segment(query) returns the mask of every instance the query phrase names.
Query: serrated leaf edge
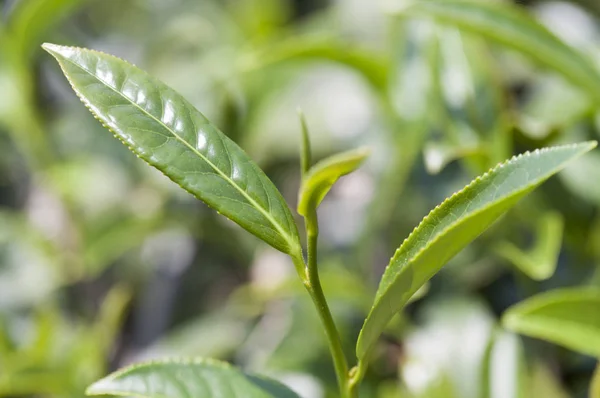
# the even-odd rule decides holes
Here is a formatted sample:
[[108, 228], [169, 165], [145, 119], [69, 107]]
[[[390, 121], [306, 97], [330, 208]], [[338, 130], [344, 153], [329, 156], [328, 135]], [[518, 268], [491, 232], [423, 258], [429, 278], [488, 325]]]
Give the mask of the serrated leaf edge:
[[[76, 95], [96, 120], [116, 138], [121, 142], [133, 153], [139, 158], [152, 167], [156, 168], [138, 154], [137, 150], [124, 140], [101, 119], [92, 108], [90, 103], [76, 88], [72, 80], [66, 72], [61, 61], [53, 52], [53, 48], [65, 48], [73, 50], [89, 52], [112, 58], [139, 69], [136, 65], [114, 55], [106, 53], [101, 51], [73, 46], [66, 46], [49, 43], [43, 43], [42, 48], [51, 54], [57, 61], [63, 73]], [[176, 134], [166, 125], [151, 115], [148, 115], [172, 133], [172, 135], [200, 156], [205, 161], [220, 175], [239, 191], [254, 207], [258, 209], [265, 218], [267, 218], [276, 229], [282, 236], [289, 246], [289, 252], [297, 255], [301, 250], [298, 242], [293, 239], [283, 229], [270, 215], [270, 214], [233, 181], [225, 175], [209, 160], [194, 149], [184, 140]], [[63, 58], [67, 61], [86, 72], [97, 79], [119, 95], [124, 96], [120, 92], [116, 90], [88, 70], [73, 62], [64, 56]], [[160, 172], [176, 184], [196, 198], [211, 207], [193, 192], [176, 181], [161, 170], [157, 168]], [[146, 112], [126, 97], [125, 98], [147, 115]], [[218, 213], [231, 220], [231, 218], [223, 214], [219, 210], [212, 208]]]
[[[526, 156], [536, 155], [548, 152], [573, 148], [581, 147], [582, 152], [577, 154], [575, 157], [579, 156], [586, 152], [582, 150], [588, 145], [590, 151], [596, 146], [596, 141], [589, 141], [584, 143], [563, 145], [537, 149], [531, 152], [529, 151], [516, 155], [509, 159], [499, 164], [482, 175], [476, 178], [463, 188], [451, 195], [429, 212], [405, 239], [397, 250], [396, 250], [389, 263], [390, 264], [396, 259], [404, 245], [416, 234], [420, 227], [438, 212], [442, 207], [446, 206], [448, 202], [463, 194], [492, 175], [508, 165]], [[437, 237], [441, 236], [450, 229], [456, 226], [458, 222], [478, 214], [490, 206], [486, 206], [464, 218], [460, 218], [455, 222], [439, 232], [434, 240], [417, 252], [412, 258], [416, 258], [433, 243], [437, 241]], [[535, 181], [521, 188], [520, 191], [535, 185]], [[559, 168], [554, 168], [545, 175], [552, 175], [554, 171]]]
[[[573, 159], [596, 147], [597, 141], [587, 141], [587, 142], [555, 146], [551, 147], [539, 148], [533, 151], [529, 151], [516, 155], [509, 159], [497, 165], [482, 175], [476, 178], [463, 188], [451, 195], [429, 212], [404, 240], [391, 258], [384, 272], [383, 277], [399, 254], [404, 245], [414, 236], [423, 224], [451, 200], [478, 184], [509, 164], [517, 161], [523, 157], [533, 155], [567, 149], [581, 147], [581, 151], [574, 156]], [[455, 227], [458, 223], [471, 218], [486, 210], [490, 206], [486, 206], [458, 220], [451, 224], [437, 234], [435, 238], [413, 255], [397, 273], [401, 272], [407, 264], [411, 263], [436, 242], [448, 231]], [[380, 293], [378, 288], [374, 302], [371, 308], [374, 308], [380, 300], [392, 287], [393, 281]], [[358, 343], [362, 342], [361, 338], [365, 326], [370, 318], [370, 312], [364, 323], [360, 333]], [[357, 353], [360, 359], [370, 348], [371, 344], [359, 352], [357, 347]], [[546, 175], [552, 176], [553, 173], [561, 168], [560, 166], [549, 171]], [[520, 191], [536, 185], [535, 182], [524, 187]]]
[[[112, 381], [122, 376], [142, 368], [151, 367], [157, 365], [167, 365], [171, 364], [178, 365], [208, 365], [227, 370], [232, 370], [244, 373], [239, 369], [226, 362], [210, 358], [179, 358], [174, 357], [168, 358], [158, 359], [142, 362], [127, 366], [112, 373], [90, 385], [84, 393], [89, 396], [101, 396], [108, 395], [131, 396], [131, 393], [128, 393], [117, 390], [104, 390], [101, 392], [96, 392], [92, 391], [97, 384], [108, 381]], [[150, 398], [148, 395], [137, 395], [135, 396]]]

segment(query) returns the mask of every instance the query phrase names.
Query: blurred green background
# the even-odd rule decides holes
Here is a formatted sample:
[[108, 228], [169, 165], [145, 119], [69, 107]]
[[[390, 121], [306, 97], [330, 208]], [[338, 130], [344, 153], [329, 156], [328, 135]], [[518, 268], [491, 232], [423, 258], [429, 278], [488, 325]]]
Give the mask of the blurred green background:
[[[56, 64], [38, 47], [44, 41], [88, 47], [114, 54], [138, 65], [175, 88], [256, 160], [294, 206], [299, 182], [299, 107], [306, 114], [316, 157], [366, 144], [374, 150], [366, 165], [336, 185], [319, 210], [321, 224], [320, 261], [324, 287], [350, 355], [383, 269], [396, 248], [428, 211], [479, 174], [512, 155], [548, 145], [599, 138], [600, 120], [598, 101], [550, 66], [534, 62], [536, 57], [472, 32], [403, 14], [401, 0], [0, 0], [0, 397], [82, 397], [86, 385], [114, 369], [137, 360], [177, 355], [217, 357], [282, 380], [307, 398], [336, 397], [335, 377], [319, 320], [288, 259], [212, 211], [133, 155], [96, 121], [72, 93]], [[587, 155], [522, 201], [514, 210], [450, 262], [406, 312], [396, 318], [379, 344], [376, 360], [366, 376], [361, 398], [509, 398], [502, 386], [524, 383], [531, 398], [585, 397], [596, 360], [548, 343], [503, 332], [497, 319], [509, 305], [557, 286], [600, 285], [600, 152]], [[596, 0], [498, 2], [518, 7], [600, 68], [600, 3]]]

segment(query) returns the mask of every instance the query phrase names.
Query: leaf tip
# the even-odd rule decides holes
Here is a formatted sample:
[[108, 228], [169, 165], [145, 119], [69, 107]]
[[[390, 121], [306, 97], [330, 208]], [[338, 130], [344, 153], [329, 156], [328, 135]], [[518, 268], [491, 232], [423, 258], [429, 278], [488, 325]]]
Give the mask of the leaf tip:
[[62, 46], [55, 44], [46, 42], [41, 45], [41, 46], [43, 49], [49, 53], [54, 55], [56, 53], [60, 52], [60, 50], [62, 47]]
[[87, 388], [85, 391], [85, 395], [90, 396], [104, 395], [103, 394], [103, 386], [105, 378], [95, 382], [89, 386]]

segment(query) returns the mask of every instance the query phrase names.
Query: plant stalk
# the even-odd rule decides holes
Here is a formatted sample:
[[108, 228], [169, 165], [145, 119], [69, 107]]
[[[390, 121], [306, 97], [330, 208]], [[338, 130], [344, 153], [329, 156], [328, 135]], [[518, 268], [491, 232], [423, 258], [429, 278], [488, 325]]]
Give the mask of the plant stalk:
[[304, 284], [314, 303], [322, 323], [324, 327], [330, 351], [333, 359], [335, 371], [341, 398], [354, 398], [356, 395], [350, 395], [348, 364], [342, 346], [340, 336], [325, 297], [321, 284], [318, 270], [317, 257], [318, 224], [316, 210], [313, 211], [305, 217], [305, 221], [307, 237], [307, 261], [305, 272]]

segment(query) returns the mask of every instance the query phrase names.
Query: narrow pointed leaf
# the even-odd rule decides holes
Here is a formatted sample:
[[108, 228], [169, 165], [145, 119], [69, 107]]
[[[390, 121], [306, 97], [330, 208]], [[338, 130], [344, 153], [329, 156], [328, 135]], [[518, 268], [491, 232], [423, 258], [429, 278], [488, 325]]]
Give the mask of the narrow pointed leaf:
[[281, 195], [269, 179], [241, 148], [222, 133], [188, 102], [171, 88], [132, 65], [116, 57], [86, 49], [45, 44], [44, 48], [57, 59], [62, 69], [78, 96], [96, 117], [138, 156], [161, 171], [172, 180], [216, 210], [277, 249], [289, 254], [298, 254], [301, 250], [296, 226], [289, 209]]
[[503, 316], [503, 325], [508, 329], [529, 336], [549, 341], [566, 347], [575, 351], [600, 358], [600, 290], [591, 288], [565, 288], [536, 295], [508, 309]]
[[370, 152], [367, 148], [360, 148], [358, 149], [349, 151], [334, 155], [319, 162], [310, 169], [303, 180], [299, 195], [298, 209], [298, 213], [305, 216], [312, 210], [316, 209], [336, 181], [341, 177], [350, 173], [358, 168], [368, 156]]
[[301, 110], [298, 110], [299, 119], [300, 119], [302, 139], [301, 144], [300, 161], [301, 159], [301, 173], [303, 180], [305, 175], [309, 170], [311, 166], [312, 162], [312, 156], [310, 138], [308, 128], [304, 114]]
[[546, 66], [561, 74], [596, 100], [600, 102], [600, 74], [591, 61], [581, 54], [563, 42], [542, 25], [516, 6], [487, 1], [457, 0], [422, 0], [413, 2], [408, 6], [400, 11], [404, 15], [433, 18], [443, 23], [450, 24], [486, 37], [520, 52], [537, 62]]
[[367, 355], [386, 325], [395, 313], [401, 310], [411, 296], [449, 260], [479, 235], [508, 210], [520, 199], [552, 175], [559, 171], [571, 160], [595, 147], [595, 141], [586, 143], [547, 148], [515, 157], [491, 170], [445, 201], [429, 213], [402, 244], [390, 261], [380, 283], [373, 306], [360, 333], [357, 345], [357, 356], [361, 360]]
[[100, 395], [133, 396], [148, 398], [213, 398], [217, 397], [238, 398], [299, 398], [296, 394], [278, 382], [263, 377], [246, 374], [226, 363], [214, 360], [199, 359], [195, 360], [174, 360], [158, 361], [135, 365], [116, 372], [93, 384], [87, 389], [86, 394], [96, 396]]

